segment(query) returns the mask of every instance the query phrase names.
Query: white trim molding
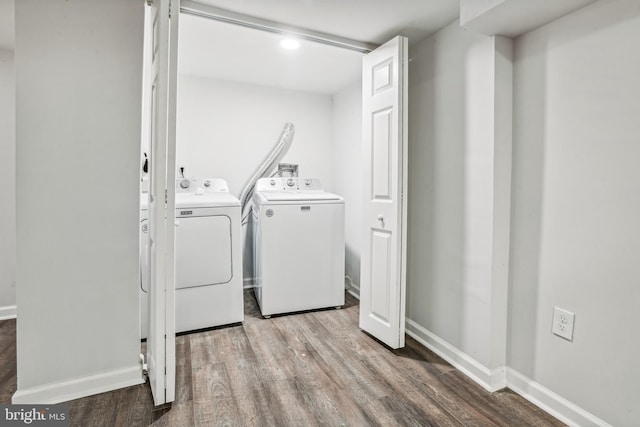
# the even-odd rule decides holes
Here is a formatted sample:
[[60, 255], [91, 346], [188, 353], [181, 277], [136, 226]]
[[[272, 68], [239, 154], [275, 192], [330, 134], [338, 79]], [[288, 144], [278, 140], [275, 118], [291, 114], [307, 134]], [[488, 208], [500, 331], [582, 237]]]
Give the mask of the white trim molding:
[[13, 305], [9, 306], [4, 306], [0, 307], [0, 320], [4, 320], [17, 318], [17, 307], [16, 305]]
[[611, 425], [576, 405], [554, 392], [511, 368], [507, 368], [507, 380], [509, 388], [542, 409], [560, 420], [570, 426], [581, 427], [586, 427], [590, 426], [599, 427], [611, 427]]
[[507, 384], [506, 366], [490, 369], [480, 363], [462, 351], [450, 344], [412, 320], [407, 318], [406, 321], [406, 333], [432, 351], [444, 359], [460, 371], [472, 379], [486, 390], [492, 392], [505, 388]]
[[494, 369], [489, 369], [465, 353], [410, 319], [406, 318], [406, 333], [426, 347], [444, 359], [458, 370], [465, 374], [489, 392], [493, 392], [507, 387], [543, 410], [570, 426], [581, 427], [612, 427], [611, 425], [535, 381], [509, 367], [504, 366]]
[[253, 277], [251, 278], [243, 278], [243, 289], [247, 289], [254, 288], [255, 286], [255, 281]]
[[345, 290], [354, 297], [359, 300], [360, 290], [359, 284], [356, 284], [349, 275], [345, 275]]
[[312, 30], [283, 24], [278, 22], [247, 15], [190, 0], [181, 0], [180, 5], [180, 12], [218, 21], [272, 33], [288, 35], [301, 39], [309, 40], [314, 42], [364, 53], [368, 53], [375, 49], [377, 45], [372, 44]]
[[61, 382], [47, 384], [40, 386], [20, 389], [13, 395], [11, 404], [54, 404], [101, 393], [144, 383], [141, 366], [137, 364], [131, 367]]

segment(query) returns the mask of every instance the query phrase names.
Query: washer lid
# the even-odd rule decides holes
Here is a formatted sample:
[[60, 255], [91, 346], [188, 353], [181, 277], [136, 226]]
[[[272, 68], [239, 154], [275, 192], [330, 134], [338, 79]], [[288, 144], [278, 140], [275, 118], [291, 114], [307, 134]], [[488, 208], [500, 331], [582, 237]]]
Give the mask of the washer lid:
[[272, 192], [265, 192], [259, 193], [268, 201], [332, 201], [330, 200], [339, 201], [343, 201], [342, 197], [335, 194], [321, 191], [322, 192], [280, 192], [274, 191]]
[[188, 208], [211, 207], [233, 207], [240, 206], [239, 200], [234, 196], [228, 193], [206, 193], [202, 194], [186, 193], [176, 193], [176, 208]]

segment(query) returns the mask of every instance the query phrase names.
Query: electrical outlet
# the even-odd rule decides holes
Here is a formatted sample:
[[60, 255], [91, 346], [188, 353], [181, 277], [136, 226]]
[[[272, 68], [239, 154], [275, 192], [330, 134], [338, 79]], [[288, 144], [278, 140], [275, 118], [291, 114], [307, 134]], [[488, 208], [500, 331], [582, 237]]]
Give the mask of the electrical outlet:
[[566, 339], [571, 342], [573, 338], [573, 333], [575, 314], [568, 311], [561, 309], [557, 307], [554, 307], [552, 330], [554, 334]]

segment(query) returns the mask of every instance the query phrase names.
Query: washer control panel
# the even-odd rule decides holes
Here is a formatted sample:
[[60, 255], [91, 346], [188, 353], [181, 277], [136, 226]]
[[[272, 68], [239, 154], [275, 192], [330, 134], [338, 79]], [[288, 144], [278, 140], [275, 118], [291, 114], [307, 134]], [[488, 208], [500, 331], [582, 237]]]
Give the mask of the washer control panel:
[[255, 188], [255, 192], [268, 191], [288, 192], [305, 191], [323, 191], [322, 185], [319, 179], [314, 178], [292, 177], [274, 177], [272, 178], [262, 178], [257, 181]]

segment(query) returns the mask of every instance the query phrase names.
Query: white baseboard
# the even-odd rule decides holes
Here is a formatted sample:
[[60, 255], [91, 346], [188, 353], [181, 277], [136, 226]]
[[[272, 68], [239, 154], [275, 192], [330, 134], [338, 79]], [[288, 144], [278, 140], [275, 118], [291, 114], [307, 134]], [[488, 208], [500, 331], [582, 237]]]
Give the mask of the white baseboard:
[[2, 320], [13, 319], [17, 317], [17, 307], [16, 305], [12, 305], [10, 306], [4, 306], [0, 307], [0, 320]]
[[347, 292], [356, 298], [359, 299], [360, 292], [360, 288], [358, 284], [354, 283], [353, 281], [349, 275], [345, 276], [345, 288]]
[[570, 426], [583, 427], [612, 427], [609, 424], [531, 379], [508, 367], [502, 367], [491, 370], [484, 366], [468, 355], [410, 319], [406, 319], [406, 333], [444, 359], [456, 368], [468, 376], [485, 389], [491, 392], [507, 387], [542, 409]]
[[81, 378], [38, 386], [20, 389], [16, 391], [12, 398], [12, 404], [54, 404], [122, 388], [143, 383], [144, 379], [142, 375], [141, 367], [138, 363], [131, 367]]
[[583, 427], [591, 426], [604, 427], [611, 427], [611, 425], [602, 420], [533, 380], [508, 367], [507, 374], [508, 387], [512, 390], [542, 409], [570, 426]]
[[492, 392], [505, 388], [507, 384], [506, 366], [501, 367], [491, 370], [474, 359], [410, 319], [406, 319], [406, 333], [454, 366], [457, 369], [472, 379], [486, 390]]

